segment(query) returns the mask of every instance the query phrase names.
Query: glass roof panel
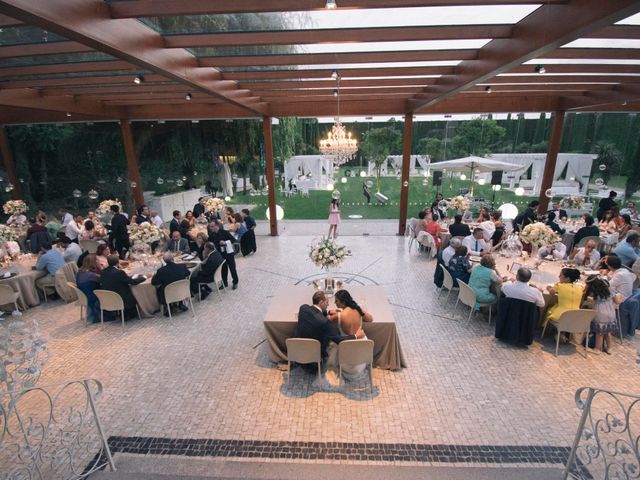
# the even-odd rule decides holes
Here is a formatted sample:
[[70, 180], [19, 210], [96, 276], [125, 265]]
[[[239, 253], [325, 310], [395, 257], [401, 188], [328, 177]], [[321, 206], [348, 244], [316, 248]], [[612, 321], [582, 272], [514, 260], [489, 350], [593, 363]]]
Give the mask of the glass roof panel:
[[37, 27], [31, 26], [21, 25], [19, 26], [6, 27], [0, 28], [0, 46], [53, 42], [65, 41], [65, 38]]
[[140, 20], [163, 34], [234, 32], [298, 29], [306, 29], [411, 26], [459, 25], [482, 24], [514, 24], [537, 9], [540, 5], [469, 5], [471, 6], [395, 8], [345, 10], [324, 10], [304, 12], [264, 13], [248, 13], [217, 15], [200, 15], [165, 17], [149, 17]]
[[[392, 68], [415, 67], [440, 67], [457, 66], [461, 61], [427, 61], [405, 62], [369, 63], [359, 63], [355, 64], [349, 63], [343, 64], [301, 65], [291, 66], [290, 70], [321, 69], [336, 69], [359, 68]], [[280, 70], [287, 69], [282, 66], [253, 66], [239, 67], [235, 66], [233, 67], [216, 67], [219, 71], [226, 72], [264, 71]]]
[[141, 74], [146, 75], [152, 73], [145, 70], [100, 70], [102, 71], [84, 72], [71, 72], [51, 74], [41, 75], [30, 75], [8, 76], [3, 76], [1, 81], [24, 80], [35, 80], [54, 79], [77, 78], [97, 77], [106, 76], [123, 76], [123, 78], [130, 78], [136, 74]]
[[101, 52], [89, 52], [87, 53], [76, 53], [49, 55], [44, 55], [24, 57], [0, 59], [0, 67], [14, 67], [38, 65], [53, 64], [73, 63], [110, 60], [117, 60], [117, 58]]
[[531, 60], [524, 63], [525, 64], [532, 64], [536, 65], [541, 63], [548, 64], [571, 64], [578, 65], [583, 64], [596, 65], [600, 64], [605, 65], [640, 65], [640, 60], [612, 59], [581, 59], [577, 58], [569, 59], [565, 59], [555, 58], [551, 59], [539, 58], [540, 59]]
[[608, 39], [604, 38], [590, 39], [584, 38], [586, 39], [578, 39], [565, 45], [561, 48], [617, 48], [636, 49], [640, 48], [640, 40], [634, 39]]
[[631, 16], [616, 23], [616, 24], [621, 25], [640, 25], [640, 13]]

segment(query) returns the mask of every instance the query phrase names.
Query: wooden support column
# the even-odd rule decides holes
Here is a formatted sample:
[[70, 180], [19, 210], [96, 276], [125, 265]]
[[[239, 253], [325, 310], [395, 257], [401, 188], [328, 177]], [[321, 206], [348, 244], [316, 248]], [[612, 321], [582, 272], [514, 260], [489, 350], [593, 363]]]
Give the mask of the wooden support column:
[[131, 126], [128, 120], [122, 119], [120, 122], [122, 138], [127, 162], [129, 182], [135, 182], [136, 186], [131, 189], [135, 206], [137, 208], [144, 204], [143, 188], [140, 175], [139, 166], [132, 134]]
[[409, 190], [409, 179], [410, 161], [412, 141], [413, 115], [412, 113], [406, 113], [404, 117], [403, 146], [403, 153], [401, 175], [400, 209], [399, 216], [399, 224], [398, 235], [404, 235], [406, 226]]
[[3, 164], [9, 180], [14, 187], [11, 193], [12, 200], [22, 199], [21, 185], [17, 176], [15, 164], [9, 143], [7, 132], [5, 126], [0, 126], [0, 153], [2, 157]]
[[539, 196], [540, 204], [538, 208], [538, 213], [543, 214], [547, 212], [550, 199], [545, 194], [546, 190], [552, 187], [553, 179], [556, 166], [557, 157], [559, 152], [562, 136], [563, 126], [565, 115], [565, 111], [555, 111], [553, 118], [553, 122], [548, 146], [548, 150], [541, 185]]
[[278, 231], [276, 214], [275, 183], [275, 173], [273, 153], [272, 132], [271, 116], [263, 116], [263, 129], [265, 153], [266, 165], [266, 173], [268, 189], [268, 205], [270, 221], [270, 236], [278, 236]]

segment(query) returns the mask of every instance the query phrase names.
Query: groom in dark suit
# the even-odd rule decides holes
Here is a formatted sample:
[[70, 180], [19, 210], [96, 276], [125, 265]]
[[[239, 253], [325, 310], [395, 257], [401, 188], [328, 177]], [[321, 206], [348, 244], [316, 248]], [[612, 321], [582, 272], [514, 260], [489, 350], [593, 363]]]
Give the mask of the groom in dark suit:
[[338, 343], [344, 340], [351, 340], [364, 338], [364, 332], [361, 327], [355, 335], [339, 335], [331, 323], [326, 316], [326, 309], [328, 306], [328, 301], [324, 292], [316, 291], [312, 298], [313, 305], [302, 305], [299, 310], [298, 317], [298, 321], [294, 337], [299, 338], [309, 338], [318, 340], [321, 345], [321, 355], [324, 363], [327, 357], [327, 348], [330, 340]]

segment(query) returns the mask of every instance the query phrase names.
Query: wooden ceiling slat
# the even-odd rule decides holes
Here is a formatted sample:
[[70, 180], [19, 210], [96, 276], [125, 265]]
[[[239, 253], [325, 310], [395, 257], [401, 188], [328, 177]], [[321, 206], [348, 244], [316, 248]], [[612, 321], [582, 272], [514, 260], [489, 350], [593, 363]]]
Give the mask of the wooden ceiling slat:
[[540, 58], [559, 59], [611, 59], [632, 60], [636, 60], [640, 59], [640, 49], [606, 48], [562, 48], [546, 53], [540, 56]]
[[640, 76], [633, 77], [631, 76], [620, 76], [612, 75], [608, 76], [598, 75], [552, 75], [546, 74], [544, 75], [502, 76], [494, 77], [483, 82], [483, 84], [492, 84], [490, 85], [511, 83], [516, 84], [532, 84], [536, 85], [545, 84], [551, 85], [576, 83], [577, 84], [582, 84], [615, 83], [636, 83], [640, 82]]
[[[346, 95], [367, 94], [378, 94], [389, 93], [393, 94], [418, 93], [423, 90], [419, 87], [408, 87], [404, 88], [400, 87], [387, 88], [383, 87], [381, 88], [357, 88], [340, 90], [340, 96], [341, 98]], [[253, 95], [277, 97], [285, 97], [293, 95], [320, 96], [333, 97], [332, 90], [315, 90], [312, 89], [308, 90], [252, 90]]]
[[87, 115], [97, 118], [121, 118], [124, 113], [122, 110], [116, 107], [108, 107], [99, 102], [89, 99], [80, 99], [69, 96], [54, 96], [46, 97], [39, 94], [36, 90], [30, 89], [8, 89], [4, 90], [0, 90], [0, 105], [28, 108], [35, 108], [43, 110], [52, 110], [66, 113]]
[[[407, 99], [411, 98], [411, 94], [377, 94], [370, 94], [368, 95], [361, 95], [341, 96], [340, 105], [341, 115], [343, 102], [352, 101], [385, 100], [392, 99]], [[334, 116], [337, 112], [337, 103], [336, 99], [330, 96], [329, 97], [315, 96], [293, 96], [291, 95], [286, 97], [285, 103], [289, 103], [320, 102], [332, 105]], [[274, 105], [283, 101], [281, 97], [274, 97], [265, 96], [260, 97], [265, 101]]]
[[[41, 87], [60, 87], [64, 88], [73, 85], [105, 85], [107, 86], [117, 84], [133, 84], [134, 73], [130, 75], [112, 75], [84, 77], [71, 77], [49, 78], [22, 80], [0, 81], [0, 88], [18, 88]], [[153, 74], [144, 76], [145, 82], [149, 83], [168, 82], [169, 80], [165, 77]]]
[[[552, 75], [558, 73], [586, 73], [621, 74], [640, 74], [640, 65], [606, 64], [550, 64], [545, 66], [548, 75]], [[534, 73], [535, 65], [522, 65], [512, 69], [505, 73]]]
[[403, 51], [381, 52], [359, 52], [337, 53], [271, 55], [239, 56], [199, 57], [200, 66], [223, 67], [258, 66], [293, 65], [333, 64], [337, 65], [347, 63], [376, 63], [422, 61], [474, 60], [477, 55], [476, 50], [430, 50], [428, 51]]
[[[138, 0], [123, 2], [113, 2], [109, 4], [110, 11], [113, 18], [127, 18], [184, 15], [243, 13], [325, 10], [326, 0], [281, 0], [277, 2], [261, 0], [236, 0], [232, 2], [204, 0]], [[432, 6], [463, 6], [469, 4], [469, 0], [340, 0], [338, 9], [387, 8], [419, 7]], [[540, 4], [540, 0], [482, 0], [482, 5]], [[565, 4], [568, 0], [544, 0], [548, 4]]]
[[[342, 78], [357, 77], [399, 76], [406, 75], [414, 76], [417, 75], [444, 75], [453, 74], [455, 67], [406, 67], [392, 68], [383, 67], [379, 68], [359, 68], [339, 69]], [[223, 72], [223, 78], [231, 80], [260, 80], [318, 78], [330, 78], [332, 71], [331, 69], [293, 69], [291, 70], [257, 71], [235, 72]]]
[[21, 21], [17, 20], [6, 15], [0, 13], [0, 28], [10, 27], [15, 26], [21, 25], [22, 23]]
[[81, 96], [85, 95], [121, 93], [125, 94], [129, 93], [144, 94], [152, 92], [187, 92], [191, 90], [187, 87], [179, 84], [143, 85], [130, 84], [126, 85], [111, 86], [62, 88], [48, 88], [40, 90], [42, 95], [68, 95]]
[[[544, 84], [539, 85], [491, 85], [492, 93], [507, 91], [518, 91], [522, 92], [535, 91], [539, 91], [580, 90], [584, 91], [591, 90], [611, 90], [615, 85], [592, 85], [570, 84], [552, 84], [548, 85]], [[486, 93], [485, 86], [475, 86], [461, 93], [472, 92], [477, 92]]]
[[613, 26], [608, 26], [593, 33], [586, 35], [585, 38], [596, 38], [619, 39], [640, 39], [640, 26], [634, 25], [611, 25]]
[[[263, 90], [293, 89], [316, 88], [324, 88], [333, 89], [337, 88], [337, 82], [334, 80], [317, 80], [319, 81], [309, 80], [311, 81], [259, 82], [249, 82], [239, 83], [239, 88], [243, 88]], [[405, 85], [414, 85], [423, 86], [435, 83], [435, 78], [410, 78], [406, 79], [388, 79], [366, 80], [340, 80], [340, 88], [361, 87], [400, 86]]]
[[118, 60], [108, 61], [84, 62], [56, 64], [34, 65], [15, 67], [8, 67], [0, 68], [0, 78], [28, 75], [41, 75], [67, 73], [88, 72], [124, 70], [131, 69], [133, 75], [135, 71], [136, 66], [126, 61]]
[[46, 55], [74, 53], [91, 52], [93, 49], [77, 42], [67, 41], [55, 42], [13, 45], [0, 47], [0, 58], [7, 58]]
[[467, 25], [462, 28], [458, 26], [390, 27], [368, 28], [351, 28], [269, 31], [199, 34], [173, 34], [164, 36], [166, 47], [177, 48], [237, 46], [270, 45], [291, 45], [325, 43], [364, 42], [420, 41], [431, 40], [475, 39], [508, 38], [512, 32], [512, 27], [508, 25]]

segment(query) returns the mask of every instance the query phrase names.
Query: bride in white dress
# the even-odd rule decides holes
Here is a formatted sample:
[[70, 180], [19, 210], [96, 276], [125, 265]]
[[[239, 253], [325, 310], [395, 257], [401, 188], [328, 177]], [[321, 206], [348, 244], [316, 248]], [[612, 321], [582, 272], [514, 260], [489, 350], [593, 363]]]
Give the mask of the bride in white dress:
[[[335, 303], [337, 308], [333, 311], [329, 311], [328, 318], [331, 322], [337, 323], [338, 328], [341, 335], [355, 335], [362, 326], [362, 322], [373, 322], [373, 317], [370, 313], [363, 310], [353, 299], [347, 290], [340, 290], [335, 293]], [[360, 364], [356, 365], [343, 365], [342, 371], [345, 378], [352, 381], [358, 378], [366, 370], [366, 364]], [[328, 360], [330, 364], [338, 365], [337, 358]]]

